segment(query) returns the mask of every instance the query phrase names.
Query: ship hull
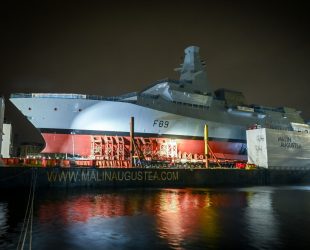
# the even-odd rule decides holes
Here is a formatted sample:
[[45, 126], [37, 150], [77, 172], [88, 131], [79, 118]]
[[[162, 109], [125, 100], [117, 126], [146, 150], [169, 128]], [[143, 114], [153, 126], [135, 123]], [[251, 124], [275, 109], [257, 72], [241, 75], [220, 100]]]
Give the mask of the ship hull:
[[[114, 157], [104, 156], [105, 148], [109, 146], [104, 141], [106, 137], [113, 138], [119, 138], [117, 131], [114, 133], [109, 132], [107, 136], [103, 133], [97, 134], [67, 134], [41, 133], [46, 143], [46, 145], [42, 152], [50, 154], [57, 153], [77, 155], [84, 157], [87, 157], [91, 155], [97, 158], [118, 159], [117, 155], [114, 154]], [[146, 134], [137, 136], [136, 140], [142, 138], [146, 138], [152, 142], [151, 151], [148, 156], [153, 159], [161, 159], [174, 158], [192, 160], [200, 160], [204, 159], [205, 147], [204, 140], [203, 138], [189, 139], [172, 139], [173, 137], [151, 137]], [[244, 150], [246, 146], [245, 142], [241, 141], [223, 141], [212, 137], [208, 143], [212, 153], [213, 153], [216, 158], [224, 159], [243, 160], [247, 160], [247, 155], [244, 154]], [[101, 141], [101, 153], [96, 154], [92, 151], [93, 147], [92, 148], [94, 138], [99, 138]], [[177, 147], [173, 150], [169, 152], [162, 152], [159, 145], [164, 145], [166, 141]], [[130, 136], [121, 136], [124, 140], [124, 151], [129, 151], [129, 144]], [[114, 139], [114, 144], [116, 144], [116, 140]], [[122, 161], [125, 158], [121, 158]]]
[[97, 156], [92, 150], [92, 142], [96, 136], [102, 141], [103, 147], [107, 146], [104, 140], [107, 136], [112, 136], [116, 141], [121, 136], [125, 142], [125, 151], [128, 150], [128, 142], [130, 117], [135, 117], [135, 127], [134, 131], [137, 138], [143, 138], [156, 143], [158, 148], [154, 151], [152, 156], [162, 154], [162, 150], [159, 149], [161, 144], [168, 142], [176, 146], [172, 154], [168, 153], [164, 158], [201, 158], [204, 154], [205, 150], [204, 137], [204, 126], [208, 123], [209, 133], [209, 144], [211, 149], [211, 153], [220, 158], [241, 159], [246, 160], [246, 140], [245, 136], [246, 124], [229, 124], [227, 120], [221, 120], [220, 115], [218, 121], [212, 121], [207, 119], [198, 119], [194, 118], [192, 113], [187, 116], [165, 112], [138, 105], [133, 103], [82, 98], [60, 98], [56, 95], [52, 97], [48, 96], [42, 97], [33, 96], [17, 98], [10, 98], [15, 105], [41, 133], [45, 143], [45, 147], [42, 152], [47, 153], [73, 154], [85, 157], [101, 156], [100, 152]]

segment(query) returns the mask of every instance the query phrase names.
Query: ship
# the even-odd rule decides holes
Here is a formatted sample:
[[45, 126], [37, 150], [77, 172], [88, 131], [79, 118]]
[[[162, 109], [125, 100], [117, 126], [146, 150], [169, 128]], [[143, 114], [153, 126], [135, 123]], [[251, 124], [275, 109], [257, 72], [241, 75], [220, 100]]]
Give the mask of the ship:
[[15, 93], [10, 95], [10, 100], [17, 108], [41, 134], [45, 142], [45, 146], [41, 153], [71, 156], [90, 159], [125, 160], [129, 158], [130, 123], [131, 116], [135, 119], [134, 133], [136, 148], [145, 159], [172, 160], [202, 160], [205, 156], [205, 140], [204, 127], [208, 125], [208, 144], [213, 156], [218, 159], [247, 160], [246, 130], [253, 128], [267, 128], [292, 131], [309, 130], [310, 126], [306, 124], [299, 111], [293, 108], [283, 107], [268, 107], [260, 105], [248, 104], [242, 92], [233, 90], [223, 89], [213, 90], [207, 76], [205, 62], [201, 60], [199, 53], [200, 48], [196, 46], [190, 46], [185, 49], [184, 61], [176, 70], [180, 75], [179, 80], [165, 79], [157, 81], [143, 90], [118, 96], [107, 97], [83, 94], [53, 93]]

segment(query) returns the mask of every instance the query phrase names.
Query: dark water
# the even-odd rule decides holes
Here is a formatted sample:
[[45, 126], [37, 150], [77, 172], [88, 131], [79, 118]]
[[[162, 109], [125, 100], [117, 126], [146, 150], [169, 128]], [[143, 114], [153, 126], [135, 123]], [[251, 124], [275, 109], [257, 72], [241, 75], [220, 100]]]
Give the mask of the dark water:
[[[34, 202], [34, 208], [32, 228], [32, 249], [169, 249], [310, 249], [310, 186], [291, 186], [289, 187], [259, 187], [227, 189], [151, 189], [143, 190], [139, 189], [103, 190], [37, 190]], [[0, 249], [16, 249], [21, 233], [27, 202], [28, 192], [24, 191], [10, 191], [10, 193], [1, 192], [0, 205]], [[29, 249], [29, 233], [25, 239], [25, 249]]]

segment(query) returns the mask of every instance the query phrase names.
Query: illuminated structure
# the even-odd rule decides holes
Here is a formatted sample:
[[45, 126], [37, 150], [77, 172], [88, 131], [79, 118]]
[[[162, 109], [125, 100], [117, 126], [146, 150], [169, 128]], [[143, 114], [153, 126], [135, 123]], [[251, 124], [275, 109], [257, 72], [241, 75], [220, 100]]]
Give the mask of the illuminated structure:
[[1, 152], [2, 157], [7, 158], [9, 158], [11, 154], [12, 142], [12, 125], [8, 123], [3, 123], [2, 143]]
[[143, 157], [147, 159], [172, 160], [200, 160], [204, 158], [204, 125], [208, 124], [208, 143], [216, 158], [225, 159], [246, 160], [246, 129], [256, 126], [288, 130], [294, 130], [293, 124], [305, 124], [297, 110], [285, 107], [279, 108], [273, 108], [254, 105], [247, 105], [243, 93], [222, 89], [213, 92], [209, 84], [204, 66], [201, 62], [198, 47], [192, 46], [185, 49], [185, 58], [179, 69], [180, 79], [176, 80], [167, 79], [156, 82], [145, 90], [120, 96], [110, 97], [93, 96], [78, 94], [54, 94], [48, 93], [12, 94], [10, 100], [42, 134], [46, 144], [43, 153], [60, 153], [99, 159], [116, 160], [129, 159], [129, 125], [130, 117], [135, 117], [135, 150], [137, 157]]

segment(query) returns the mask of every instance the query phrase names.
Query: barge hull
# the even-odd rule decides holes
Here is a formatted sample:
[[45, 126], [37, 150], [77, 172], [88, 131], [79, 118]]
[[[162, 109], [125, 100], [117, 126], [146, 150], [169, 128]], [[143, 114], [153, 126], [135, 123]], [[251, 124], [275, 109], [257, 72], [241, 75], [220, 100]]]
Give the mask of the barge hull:
[[134, 168], [130, 169], [120, 168], [90, 168], [78, 167], [64, 168], [56, 167], [52, 168], [34, 167], [25, 167], [12, 166], [8, 167], [0, 167], [0, 189], [13, 188], [20, 188], [29, 187], [35, 175], [37, 175], [36, 188], [64, 188], [83, 187], [106, 188], [130, 188], [134, 187], [145, 188], [175, 188], [198, 187], [229, 187], [267, 185], [287, 185], [310, 184], [310, 170], [287, 170], [265, 169], [246, 170], [240, 169], [159, 169]]

